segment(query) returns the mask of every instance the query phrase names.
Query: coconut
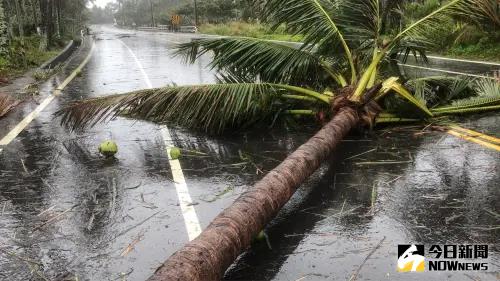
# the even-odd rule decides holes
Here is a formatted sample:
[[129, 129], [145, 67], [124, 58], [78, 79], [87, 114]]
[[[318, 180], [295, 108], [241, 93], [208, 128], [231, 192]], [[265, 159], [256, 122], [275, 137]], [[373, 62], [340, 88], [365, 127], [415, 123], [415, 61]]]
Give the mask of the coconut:
[[179, 158], [181, 155], [181, 151], [180, 149], [176, 147], [172, 147], [170, 150], [170, 155], [171, 159], [175, 160]]
[[112, 157], [118, 152], [118, 148], [116, 143], [114, 141], [110, 140], [105, 140], [107, 141], [102, 142], [99, 147], [98, 149], [100, 153], [106, 157]]

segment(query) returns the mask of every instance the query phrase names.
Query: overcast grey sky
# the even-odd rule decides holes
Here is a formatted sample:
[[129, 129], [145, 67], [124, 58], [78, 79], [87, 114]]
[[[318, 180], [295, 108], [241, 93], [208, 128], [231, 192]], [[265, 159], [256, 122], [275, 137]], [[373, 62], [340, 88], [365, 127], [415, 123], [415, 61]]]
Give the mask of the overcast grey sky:
[[96, 0], [95, 3], [97, 6], [101, 7], [105, 7], [106, 4], [110, 2], [115, 2], [115, 0]]

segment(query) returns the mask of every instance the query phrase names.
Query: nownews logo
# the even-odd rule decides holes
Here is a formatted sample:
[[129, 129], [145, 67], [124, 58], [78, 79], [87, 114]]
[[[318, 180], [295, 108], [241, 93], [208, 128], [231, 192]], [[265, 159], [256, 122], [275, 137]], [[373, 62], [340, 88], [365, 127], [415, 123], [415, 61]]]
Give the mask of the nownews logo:
[[[398, 245], [398, 254], [397, 271], [402, 272], [422, 272], [426, 270], [431, 271], [484, 271], [488, 270], [488, 263], [483, 261], [488, 258], [488, 245], [431, 245], [426, 255], [424, 245]], [[428, 263], [426, 268], [425, 262], [427, 257]]]
[[407, 272], [411, 271], [418, 272], [423, 272], [425, 269], [424, 245], [398, 245], [398, 261], [397, 270], [400, 272]]

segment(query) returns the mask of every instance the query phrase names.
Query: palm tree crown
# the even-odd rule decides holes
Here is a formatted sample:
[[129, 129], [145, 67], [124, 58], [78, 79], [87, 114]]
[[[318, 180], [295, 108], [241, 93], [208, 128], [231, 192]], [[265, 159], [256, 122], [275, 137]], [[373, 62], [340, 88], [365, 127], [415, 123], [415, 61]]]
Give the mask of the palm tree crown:
[[[424, 36], [450, 14], [463, 14], [475, 5], [473, 0], [451, 0], [430, 14], [391, 34], [381, 34], [383, 1], [371, 0], [267, 0], [264, 9], [264, 16], [274, 27], [285, 26], [289, 33], [302, 35], [304, 39], [300, 47], [280, 42], [252, 38], [238, 37], [199, 39], [178, 46], [176, 53], [191, 63], [201, 56], [208, 53], [212, 55], [211, 67], [218, 72], [219, 84], [160, 88], [98, 98], [73, 103], [56, 114], [63, 116], [62, 122], [76, 130], [119, 115], [126, 115], [158, 122], [168, 122], [213, 133], [220, 133], [231, 128], [239, 128], [266, 121], [271, 122], [295, 114], [313, 116], [320, 112], [330, 116], [336, 112], [330, 108], [336, 99], [348, 100], [351, 106], [361, 108], [374, 99], [386, 111], [379, 114], [380, 108], [373, 111], [371, 116], [377, 115], [380, 122], [414, 119], [431, 118], [435, 116], [498, 109], [500, 105], [500, 94], [497, 83], [493, 80], [477, 81], [446, 77], [430, 77], [408, 80], [398, 74], [391, 73], [391, 63], [400, 53], [405, 57], [411, 54], [425, 59], [425, 48], [432, 44]], [[410, 104], [412, 110], [404, 110]], [[458, 98], [468, 98], [453, 102]]]

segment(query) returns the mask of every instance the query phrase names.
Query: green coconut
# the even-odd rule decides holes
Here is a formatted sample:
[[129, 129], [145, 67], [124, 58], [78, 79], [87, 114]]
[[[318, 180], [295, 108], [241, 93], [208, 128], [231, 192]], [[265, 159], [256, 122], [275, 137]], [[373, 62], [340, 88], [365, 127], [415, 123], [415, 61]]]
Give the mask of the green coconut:
[[175, 159], [174, 160], [178, 159], [181, 155], [181, 151], [180, 149], [176, 147], [172, 147], [170, 150], [170, 155], [171, 159]]
[[264, 231], [260, 231], [255, 238], [256, 241], [265, 241], [266, 237], [266, 235]]
[[98, 149], [100, 153], [106, 157], [112, 157], [118, 152], [118, 148], [116, 143], [114, 141], [110, 140], [105, 140], [107, 141], [102, 142], [99, 147]]

